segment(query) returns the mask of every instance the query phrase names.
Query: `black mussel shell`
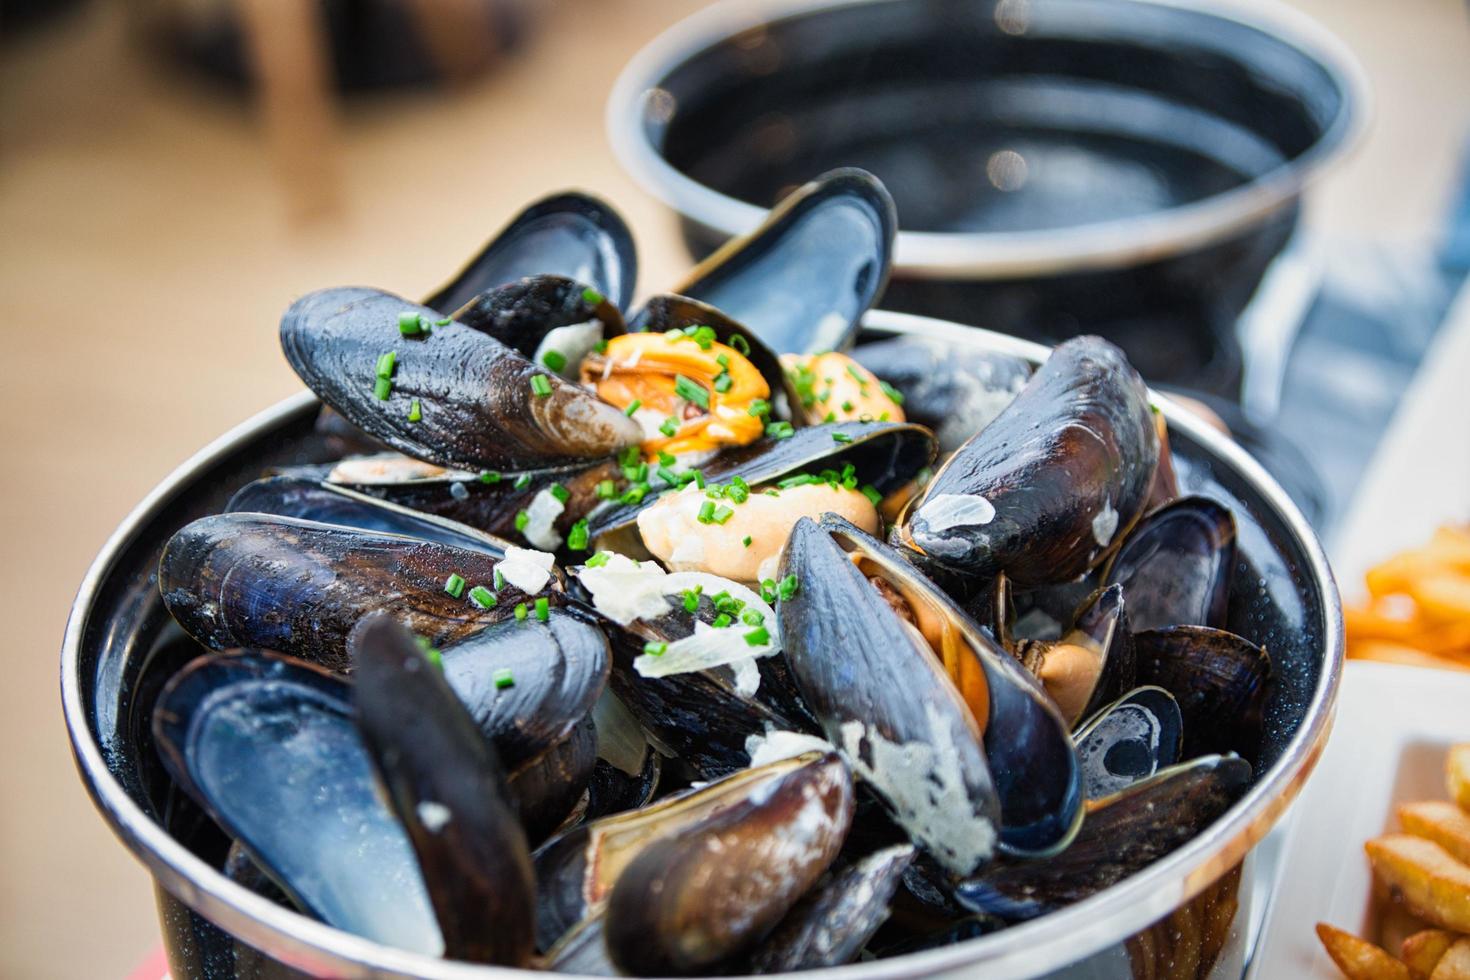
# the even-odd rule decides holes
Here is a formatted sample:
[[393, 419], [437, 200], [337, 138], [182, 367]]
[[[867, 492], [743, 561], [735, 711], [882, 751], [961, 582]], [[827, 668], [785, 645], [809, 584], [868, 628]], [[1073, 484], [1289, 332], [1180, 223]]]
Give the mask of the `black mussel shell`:
[[[650, 298], [640, 310], [631, 326], [634, 331], [662, 332], [694, 326], [707, 326], [714, 330], [717, 342], [743, 351], [765, 380], [773, 397], [779, 392], [785, 392], [788, 406], [799, 405], [799, 397], [779, 358], [778, 352], [773, 350], [759, 334], [715, 307], [690, 297], [670, 294], [661, 294]], [[793, 411], [791, 420], [794, 426], [804, 425], [803, 413]]]
[[[816, 473], [825, 469], [841, 471], [846, 464], [852, 464], [860, 484], [869, 484], [884, 496], [908, 483], [915, 475], [933, 462], [937, 449], [932, 434], [923, 426], [889, 422], [840, 422], [798, 428], [786, 439], [763, 438], [746, 446], [727, 449], [700, 468], [707, 483], [727, 483], [738, 476], [754, 487], [802, 472]], [[589, 517], [593, 536], [626, 531], [635, 523], [638, 511], [659, 499], [652, 494], [638, 505], [614, 505]]]
[[787, 195], [752, 233], [730, 241], [698, 265], [672, 292], [708, 303], [760, 334], [777, 353], [808, 353], [847, 349], [855, 338], [860, 319], [881, 294], [887, 283], [897, 222], [893, 201], [880, 181], [863, 170], [846, 168], [831, 171]]
[[[555, 550], [575, 523], [603, 502], [597, 495], [598, 484], [607, 479], [620, 480], [623, 472], [616, 459], [515, 473], [494, 471], [470, 472], [429, 467], [402, 454], [388, 453], [340, 460], [335, 463], [294, 466], [277, 471], [280, 476], [344, 487], [362, 495], [385, 500], [411, 510], [444, 518], [504, 540], [522, 541], [544, 550]], [[532, 542], [516, 525], [518, 513], [531, 510], [542, 496], [557, 500], [561, 509], [550, 524], [550, 533]], [[568, 499], [561, 501], [555, 495], [564, 491]]]
[[1013, 921], [1028, 920], [1085, 899], [1135, 873], [1184, 844], [1223, 814], [1247, 788], [1253, 774], [1250, 764], [1238, 757], [1209, 755], [1163, 771], [1108, 798], [1091, 803], [1082, 830], [1066, 851], [1045, 861], [999, 860], [955, 888], [958, 899], [975, 910]]
[[1097, 337], [1077, 337], [1058, 346], [1006, 410], [952, 455], [910, 509], [902, 528], [903, 541], [945, 566], [979, 575], [1003, 571], [1022, 588], [1073, 580], [1105, 560], [1142, 514], [1157, 462], [1158, 439], [1144, 383], [1119, 349]]
[[437, 955], [444, 945], [424, 881], [406, 831], [383, 802], [368, 754], [353, 724], [351, 685], [306, 663], [267, 653], [202, 655], [177, 674], [162, 692], [152, 720], [155, 743], [173, 778], [231, 834], [299, 908], [333, 926], [397, 948]]
[[503, 557], [508, 542], [467, 525], [356, 491], [351, 488], [298, 476], [274, 476], [255, 481], [240, 489], [226, 505], [225, 513], [258, 513], [408, 536], [470, 550], [482, 551], [496, 558]]
[[535, 904], [534, 879], [526, 840], [512, 808], [505, 776], [496, 753], [433, 663], [422, 654], [413, 635], [383, 612], [362, 619], [347, 641], [356, 667], [353, 701], [357, 726], [392, 807], [409, 835], [440, 925], [447, 958], [515, 966], [526, 965], [532, 953], [532, 925]]
[[[204, 517], [184, 527], [170, 539], [160, 560], [159, 583], [165, 604], [179, 624], [199, 642], [216, 649], [249, 645], [282, 651], [342, 671], [351, 665], [346, 650], [346, 635], [364, 614], [381, 609], [436, 646], [449, 645], [511, 615], [515, 605], [533, 599], [507, 583], [494, 608], [480, 610], [466, 595], [476, 585], [492, 586], [497, 561], [489, 554], [399, 535], [266, 515], [237, 513]], [[451, 574], [464, 578], [466, 593], [457, 598], [445, 591]], [[555, 605], [563, 602], [554, 580], [539, 594]]]
[[1267, 650], [1235, 634], [1205, 627], [1181, 626], [1135, 633], [1139, 684], [1162, 687], [1175, 697], [1183, 717], [1185, 759], [1205, 753], [1236, 752], [1249, 759], [1255, 759], [1261, 742], [1264, 707], [1273, 670]]
[[[1015, 853], [1045, 854], [1066, 845], [1082, 816], [1078, 764], [1064, 719], [1034, 679], [956, 606], [939, 588], [904, 562], [898, 552], [831, 514], [820, 525], [800, 521], [787, 547], [781, 575], [796, 574], [801, 585], [796, 595], [778, 608], [786, 657], [798, 687], [824, 725], [828, 738], [852, 757], [858, 750], [848, 742], [860, 735], [874, 755], [851, 764], [891, 802], [880, 774], [876, 782], [868, 773], [880, 748], [872, 732], [912, 753], [909, 742], [938, 747], [950, 733], [934, 731], [944, 705], [957, 703], [983, 734], [982, 761], [994, 785], [969, 798], [973, 806], [992, 792], [999, 811], [999, 844]], [[902, 596], [926, 633], [939, 633], [943, 639], [916, 642], [913, 628], [879, 598], [865, 576], [877, 576]], [[962, 862], [920, 837], [942, 863], [963, 874]], [[934, 776], [936, 783], [965, 773], [966, 751], [956, 740], [958, 771]], [[976, 718], [971, 709], [978, 700], [987, 714]], [[860, 624], [852, 619], [860, 605], [867, 619]], [[913, 817], [897, 821], [914, 832]]]
[[1139, 687], [1085, 721], [1075, 734], [1082, 774], [1084, 796], [1090, 801], [1106, 797], [1179, 762], [1182, 757], [1184, 723], [1179, 707], [1173, 696], [1160, 687]]
[[313, 428], [314, 435], [320, 439], [327, 458], [339, 458], [350, 455], [379, 453], [388, 449], [385, 445], [362, 432], [329, 406], [322, 404]]
[[601, 912], [621, 872], [654, 841], [701, 825], [714, 815], [750, 798], [764, 798], [782, 779], [808, 766], [817, 756], [781, 760], [759, 767], [741, 770], [699, 788], [672, 795], [646, 807], [609, 816], [565, 830], [540, 847], [534, 855], [538, 896], [536, 935], [539, 948], [549, 949], [569, 930], [588, 917]]
[[[545, 343], [567, 358], [565, 366], [556, 372], [571, 378], [581, 358], [601, 340], [624, 332], [622, 318], [617, 307], [599, 291], [572, 279], [554, 275], [533, 275], [495, 287], [476, 296], [453, 314], [455, 320], [490, 336], [540, 365], [546, 366], [537, 353]], [[563, 330], [561, 342], [551, 343], [551, 331], [565, 328], [579, 328], [585, 325], [587, 329]]]
[[[282, 348], [294, 370], [319, 397], [369, 436], [415, 458], [466, 470], [540, 468], [608, 457], [640, 441], [643, 434], [635, 422], [579, 385], [564, 381], [493, 338], [454, 321], [408, 338], [400, 334], [400, 314], [434, 317], [433, 311], [384, 292], [363, 288], [339, 288], [312, 292], [292, 305], [281, 319]], [[389, 352], [395, 353], [390, 382], [378, 386], [379, 359]], [[548, 394], [541, 395], [531, 379], [543, 378]], [[416, 402], [420, 412], [417, 422], [410, 413]]]
[[871, 854], [831, 876], [808, 893], [761, 944], [748, 965], [751, 972], [759, 974], [780, 973], [842, 965], [851, 962], [888, 917], [889, 905], [915, 852], [911, 845], [899, 844]]
[[585, 806], [587, 790], [596, 764], [596, 732], [590, 715], [581, 720], [565, 739], [521, 766], [511, 774], [509, 782], [511, 797], [531, 845], [537, 846], [576, 815], [579, 808]]
[[765, 793], [747, 796], [694, 825], [654, 841], [629, 862], [612, 887], [605, 915], [605, 942], [612, 961], [626, 971], [644, 976], [703, 972], [733, 960], [758, 942], [823, 874], [839, 852], [853, 815], [853, 784], [846, 766], [838, 756], [830, 754], [805, 756], [803, 765], [773, 782]]
[[905, 420], [929, 426], [935, 432], [942, 453], [952, 452], [987, 425], [1011, 402], [1032, 374], [1032, 365], [1023, 358], [992, 351], [985, 351], [923, 337], [901, 336], [891, 339], [855, 346], [851, 355], [867, 369], [902, 393]]
[[594, 819], [643, 806], [650, 802], [657, 791], [664, 759], [649, 742], [639, 721], [611, 689], [606, 689], [592, 710], [597, 736], [597, 760], [588, 788], [586, 819]]
[[1236, 525], [1231, 511], [1223, 505], [1202, 497], [1193, 496], [1178, 499], [1147, 515], [1127, 537], [1105, 571], [1104, 582], [1121, 584], [1128, 599], [1131, 628], [1139, 631], [1189, 625], [1221, 628], [1225, 625], [1231, 574], [1235, 563]]
[[[468, 709], [480, 730], [492, 740], [504, 765], [512, 771], [567, 739], [589, 714], [605, 690], [610, 661], [607, 641], [601, 630], [560, 608], [549, 609], [547, 621], [504, 619], [441, 651], [444, 677]], [[507, 670], [513, 683], [505, 688], [496, 683], [496, 674]]]
[[563, 276], [591, 286], [620, 309], [626, 309], [633, 296], [637, 275], [637, 260], [632, 235], [621, 217], [606, 202], [582, 193], [569, 192], [548, 197], [529, 206], [500, 231], [465, 268], [427, 300], [425, 305], [447, 316], [487, 290], [529, 276], [544, 274]]

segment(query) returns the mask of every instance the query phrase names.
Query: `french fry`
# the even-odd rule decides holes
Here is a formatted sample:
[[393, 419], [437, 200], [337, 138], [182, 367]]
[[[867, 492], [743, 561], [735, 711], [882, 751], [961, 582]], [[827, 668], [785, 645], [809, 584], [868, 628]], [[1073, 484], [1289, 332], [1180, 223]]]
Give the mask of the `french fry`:
[[1381, 662], [1460, 671], [1470, 671], [1470, 662], [1434, 654], [1412, 646], [1381, 640], [1365, 640], [1351, 643], [1348, 649], [1348, 656], [1352, 659], [1372, 660]]
[[1415, 607], [1410, 603], [1399, 603], [1377, 599], [1362, 607], [1349, 606], [1344, 609], [1344, 623], [1347, 634], [1353, 641], [1366, 640], [1383, 640], [1412, 646], [1424, 627], [1417, 618]]
[[1391, 951], [1399, 949], [1408, 937], [1432, 926], [1415, 915], [1401, 903], [1393, 900], [1389, 895], [1375, 896], [1374, 906], [1378, 912], [1378, 927], [1376, 933], [1367, 934], [1369, 938], [1385, 949]]
[[1400, 958], [1408, 967], [1413, 980], [1428, 980], [1440, 960], [1458, 938], [1455, 934], [1447, 931], [1435, 929], [1428, 929], [1416, 933], [1404, 940], [1400, 952]]
[[1450, 797], [1466, 812], [1470, 814], [1470, 744], [1463, 744], [1452, 747], [1448, 754], [1446, 764], [1446, 783]]
[[1330, 957], [1349, 980], [1411, 980], [1408, 967], [1381, 948], [1356, 936], [1322, 922], [1315, 927], [1319, 938]]
[[1408, 584], [1408, 591], [1426, 617], [1443, 622], [1459, 622], [1470, 618], [1470, 575], [1443, 571], [1437, 571], [1422, 576]]
[[1453, 803], [1442, 801], [1421, 801], [1402, 805], [1398, 809], [1399, 820], [1407, 833], [1430, 840], [1442, 847], [1461, 863], [1470, 864], [1470, 816]]
[[1430, 980], [1470, 980], [1470, 939], [1458, 938], [1439, 960], [1430, 976]]
[[1368, 841], [1365, 845], [1374, 875], [1387, 885], [1392, 895], [1403, 903], [1416, 915], [1434, 925], [1459, 932], [1470, 932], [1470, 868], [1458, 862], [1441, 846], [1431, 841], [1405, 834], [1390, 834]]

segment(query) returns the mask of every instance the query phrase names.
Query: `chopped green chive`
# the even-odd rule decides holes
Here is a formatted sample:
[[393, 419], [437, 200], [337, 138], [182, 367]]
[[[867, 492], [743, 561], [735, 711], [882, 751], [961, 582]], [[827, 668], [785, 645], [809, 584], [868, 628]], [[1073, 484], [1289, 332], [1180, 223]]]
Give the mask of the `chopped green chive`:
[[410, 408], [407, 417], [409, 422], [417, 422], [421, 421], [422, 417], [420, 401], [417, 397], [412, 398]]
[[529, 523], [529, 513], [525, 510], [521, 510], [515, 515], [514, 522], [514, 527], [517, 532], [524, 532]]
[[885, 381], [879, 380], [879, 386], [883, 393], [896, 405], [902, 405], [904, 401], [904, 396], [897, 388]]
[[567, 362], [566, 356], [557, 350], [549, 349], [542, 355], [542, 363], [549, 369], [556, 372], [562, 371]]
[[777, 592], [778, 598], [782, 601], [786, 601], [792, 598], [799, 590], [799, 581], [796, 575], [792, 574], [782, 579], [777, 587]]
[[500, 668], [492, 671], [492, 679], [494, 684], [497, 689], [503, 689], [513, 687], [515, 683], [512, 671], [508, 668]]
[[470, 600], [477, 606], [482, 609], [489, 609], [495, 607], [498, 600], [492, 591], [481, 585], [477, 585], [470, 590], [469, 595]]
[[686, 401], [696, 404], [705, 409], [709, 409], [709, 393], [704, 387], [680, 374], [675, 374], [675, 394]]
[[645, 462], [640, 462], [635, 466], [627, 466], [623, 467], [623, 474], [625, 479], [630, 483], [637, 483], [646, 482], [648, 474], [648, 464]]
[[663, 423], [659, 426], [659, 431], [666, 437], [673, 437], [678, 429], [678, 422], [671, 416], [665, 419]]
[[702, 504], [697, 515], [697, 521], [702, 524], [708, 524], [712, 522], [716, 506], [712, 500], [706, 500]]
[[410, 311], [398, 314], [398, 326], [401, 335], [406, 337], [415, 336], [421, 333], [420, 314]]
[[695, 590], [685, 590], [683, 593], [683, 600], [682, 605], [686, 612], [692, 613], [696, 612], [699, 606], [699, 593]]
[[711, 517], [712, 522], [718, 525], [724, 525], [734, 513], [733, 509], [726, 506], [717, 506]]
[[617, 496], [616, 486], [612, 479], [604, 479], [597, 484], [596, 493], [599, 498], [605, 500], [610, 500]]
[[594, 346], [594, 350], [600, 355], [606, 355], [608, 348], [608, 342], [605, 340], [599, 340]]
[[586, 304], [594, 306], [601, 304], [604, 299], [603, 295], [595, 289], [587, 287], [582, 290], [582, 299]]
[[571, 494], [565, 487], [558, 483], [553, 483], [547, 488], [549, 493], [559, 501], [564, 504], [569, 501]]
[[549, 600], [545, 597], [539, 597], [534, 600], [535, 615], [537, 620], [542, 623], [549, 621]]
[[497, 591], [505, 588], [505, 581], [502, 573], [498, 565], [493, 569], [493, 581], [494, 587]]
[[648, 491], [647, 485], [636, 485], [627, 489], [622, 495], [620, 499], [621, 503], [629, 505], [637, 505], [643, 500]]
[[833, 432], [831, 435], [832, 440], [836, 443], [843, 444], [851, 443], [852, 439], [851, 435], [844, 432]]
[[587, 550], [589, 539], [589, 529], [588, 522], [585, 518], [577, 521], [569, 531], [567, 542], [568, 547], [573, 550]]
[[497, 471], [486, 470], [488, 471], [482, 471], [479, 475], [479, 479], [482, 483], [489, 484], [499, 483], [503, 475]]
[[396, 364], [396, 352], [390, 350], [380, 355], [376, 364], [376, 373], [378, 378], [392, 378]]
[[680, 485], [679, 475], [666, 466], [660, 465], [656, 471], [656, 475], [671, 487]]
[[728, 355], [722, 352], [716, 356], [716, 362], [723, 368], [728, 369], [730, 364], [730, 359]]
[[530, 382], [530, 386], [534, 394], [539, 397], [546, 397], [550, 395], [552, 390], [549, 379], [544, 375], [536, 374], [531, 377]]
[[751, 547], [752, 543], [752, 537], [748, 535], [742, 539], [743, 546], [747, 548]]
[[749, 356], [751, 352], [750, 346], [747, 340], [742, 336], [738, 334], [732, 334], [729, 339], [729, 346], [737, 351], [744, 356]]
[[626, 448], [620, 455], [619, 461], [621, 466], [624, 468], [637, 465], [641, 458], [641, 453], [637, 444]]
[[822, 421], [825, 423], [832, 423], [836, 421], [836, 416], [834, 412], [827, 412]]
[[871, 484], [866, 484], [861, 487], [861, 491], [866, 498], [876, 507], [882, 502], [882, 496]]
[[416, 644], [425, 659], [442, 671], [442, 657], [439, 650], [434, 647], [428, 638], [416, 635], [414, 638]]
[[692, 328], [692, 333], [690, 334], [700, 349], [706, 351], [710, 350], [716, 338], [716, 333], [713, 328], [706, 325], [702, 325]]
[[764, 614], [755, 609], [747, 609], [741, 615], [741, 621], [747, 625], [754, 626], [759, 626], [763, 625], [764, 619]]
[[643, 652], [646, 655], [655, 657], [662, 656], [667, 652], [668, 646], [667, 642], [655, 642], [652, 641], [644, 643]]
[[728, 372], [723, 372], [714, 379], [713, 386], [716, 392], [723, 394], [729, 391], [732, 386], [733, 381]]
[[770, 403], [764, 399], [758, 398], [753, 400], [747, 410], [749, 416], [758, 418], [768, 416], [771, 409]]
[[854, 364], [848, 364], [845, 369], [849, 375], [861, 385], [867, 384], [867, 378]]
[[725, 628], [731, 625], [733, 621], [732, 617], [726, 613], [721, 613], [711, 622], [711, 626], [715, 628]]
[[514, 489], [521, 490], [529, 487], [532, 481], [532, 476], [528, 473], [524, 473], [518, 476], [514, 484]]
[[794, 429], [790, 422], [783, 421], [779, 421], [767, 424], [765, 431], [767, 436], [779, 440], [789, 438], [794, 435]]
[[768, 630], [762, 626], [754, 629], [744, 634], [744, 638], [748, 645], [753, 646], [759, 646], [767, 644], [770, 638]]
[[612, 553], [605, 551], [598, 551], [586, 560], [585, 566], [590, 567], [601, 567], [606, 565], [610, 559]]
[[437, 326], [447, 326], [454, 322], [451, 317], [445, 317], [435, 321]]
[[464, 592], [466, 584], [466, 580], [456, 573], [451, 573], [446, 580], [444, 586], [444, 591], [448, 594], [457, 599], [461, 598]]
[[772, 579], [767, 578], [760, 581], [760, 593], [763, 600], [768, 603], [775, 601], [776, 595], [776, 582]]
[[514, 618], [518, 621], [525, 621], [527, 617], [528, 611], [525, 603], [518, 603], [514, 608]]
[[624, 414], [630, 418], [638, 411], [642, 404], [641, 400], [635, 399], [627, 405], [624, 410]]
[[844, 401], [840, 407], [843, 412], [852, 412], [855, 406], [849, 401]]
[[386, 378], [378, 377], [375, 380], [374, 395], [378, 400], [387, 401], [392, 389], [392, 381]]

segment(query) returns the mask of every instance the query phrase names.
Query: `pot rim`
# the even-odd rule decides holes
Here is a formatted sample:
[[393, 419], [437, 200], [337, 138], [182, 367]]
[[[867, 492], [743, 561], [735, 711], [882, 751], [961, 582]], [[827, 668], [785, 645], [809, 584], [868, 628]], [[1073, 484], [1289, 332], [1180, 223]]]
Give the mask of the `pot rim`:
[[[1165, 397], [1149, 392], [1169, 423], [1242, 478], [1297, 542], [1306, 559], [1306, 573], [1321, 594], [1323, 659], [1316, 686], [1298, 729], [1276, 762], [1226, 814], [1188, 843], [1142, 871], [1080, 903], [998, 933], [902, 957], [808, 972], [815, 979], [905, 978], [983, 964], [993, 979], [1034, 976], [1073, 963], [1141, 930], [1189, 900], [1244, 858], [1275, 824], [1309, 777], [1329, 734], [1343, 660], [1343, 629], [1338, 591], [1319, 540], [1289, 497], [1245, 450]], [[62, 705], [76, 765], [93, 801], [120, 839], [172, 895], [234, 937], [308, 974], [358, 978], [397, 975], [459, 980], [546, 976], [540, 972], [448, 961], [389, 947], [342, 931], [283, 908], [228, 879], [172, 837], [134, 802], [110, 771], [91, 732], [82, 695], [80, 656], [89, 613], [114, 563], [158, 512], [203, 472], [267, 430], [311, 410], [318, 401], [304, 390], [231, 429], [178, 467], [145, 497], [112, 534], [86, 573], [70, 612], [60, 654]], [[878, 310], [867, 313], [863, 326], [883, 334], [923, 336], [1017, 356], [1038, 364], [1050, 353], [1046, 346], [988, 331], [915, 315]]]
[[[1369, 89], [1363, 69], [1351, 51], [1331, 32], [1297, 9], [1260, 0], [1217, 0], [1206, 10], [1191, 0], [1126, 0], [1135, 4], [1179, 9], [1227, 20], [1277, 38], [1320, 66], [1343, 96], [1339, 109], [1317, 140], [1304, 152], [1249, 182], [1203, 199], [1141, 215], [1055, 229], [1001, 232], [898, 232], [895, 250], [895, 272], [910, 278], [1004, 279], [1119, 268], [1164, 259], [1222, 241], [1292, 204], [1307, 186], [1356, 144], [1365, 130], [1369, 113]], [[766, 210], [711, 189], [674, 168], [650, 141], [643, 123], [645, 95], [684, 62], [724, 39], [775, 20], [802, 14], [892, 0], [721, 0], [670, 27], [638, 52], [615, 81], [604, 113], [607, 136], [616, 157], [637, 184], [683, 217], [728, 238], [752, 231], [766, 215]]]

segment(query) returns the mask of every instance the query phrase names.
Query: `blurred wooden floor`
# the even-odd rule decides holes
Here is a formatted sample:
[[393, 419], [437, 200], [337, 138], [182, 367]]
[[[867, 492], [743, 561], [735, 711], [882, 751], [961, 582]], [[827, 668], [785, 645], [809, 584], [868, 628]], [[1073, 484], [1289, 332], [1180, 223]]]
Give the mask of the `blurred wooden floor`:
[[[0, 690], [0, 977], [121, 977], [158, 942], [148, 877], [107, 831], [79, 786], [66, 745], [56, 690], [56, 650], [76, 583], [112, 527], [156, 481], [214, 435], [300, 387], [278, 353], [275, 326], [280, 312], [297, 294], [327, 284], [369, 283], [413, 296], [436, 284], [520, 205], [555, 188], [584, 187], [614, 200], [638, 232], [645, 290], [670, 282], [685, 263], [669, 217], [621, 175], [603, 139], [602, 102], [620, 66], [646, 39], [699, 4], [674, 0], [539, 0], [541, 19], [530, 47], [495, 73], [448, 97], [405, 96], [351, 108], [342, 125], [342, 216], [330, 221], [293, 226], [256, 124], [242, 105], [203, 94], [176, 76], [151, 70], [128, 43], [118, 3], [99, 0], [61, 26], [0, 49], [0, 301], [3, 307], [0, 503], [8, 516], [0, 588], [10, 673]], [[1309, 214], [1324, 233], [1423, 238], [1436, 223], [1470, 116], [1470, 43], [1463, 0], [1301, 0], [1358, 50], [1375, 85], [1376, 128], [1358, 155], [1321, 187]]]

